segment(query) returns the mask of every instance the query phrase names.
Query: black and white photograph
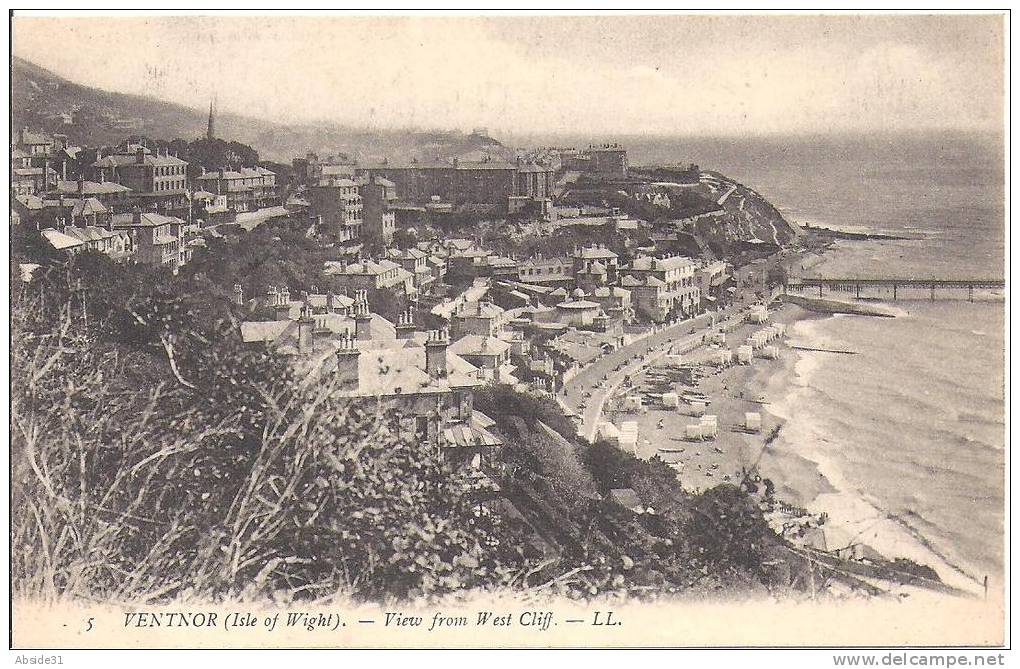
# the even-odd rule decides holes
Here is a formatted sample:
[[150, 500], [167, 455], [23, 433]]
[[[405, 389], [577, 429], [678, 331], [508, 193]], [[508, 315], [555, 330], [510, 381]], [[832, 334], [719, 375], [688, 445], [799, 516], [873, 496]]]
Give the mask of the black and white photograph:
[[970, 664], [1000, 664], [1008, 644], [1008, 11], [559, 12], [36, 12], [10, 11], [9, 204], [10, 659], [41, 664], [44, 649], [534, 648], [825, 649], [819, 664], [938, 664], [938, 649], [971, 649]]

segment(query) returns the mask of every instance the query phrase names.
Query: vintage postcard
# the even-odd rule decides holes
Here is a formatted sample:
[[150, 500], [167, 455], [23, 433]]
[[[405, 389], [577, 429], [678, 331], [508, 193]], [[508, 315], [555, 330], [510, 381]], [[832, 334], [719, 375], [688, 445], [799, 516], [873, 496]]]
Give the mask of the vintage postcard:
[[568, 13], [48, 14], [12, 12], [11, 29], [9, 256], [11, 657], [26, 665], [53, 659], [46, 649], [429, 648], [888, 648], [886, 654], [832, 655], [834, 663], [939, 664], [937, 649], [969, 649], [970, 664], [1001, 664], [1008, 637], [1007, 126], [1008, 13]]

